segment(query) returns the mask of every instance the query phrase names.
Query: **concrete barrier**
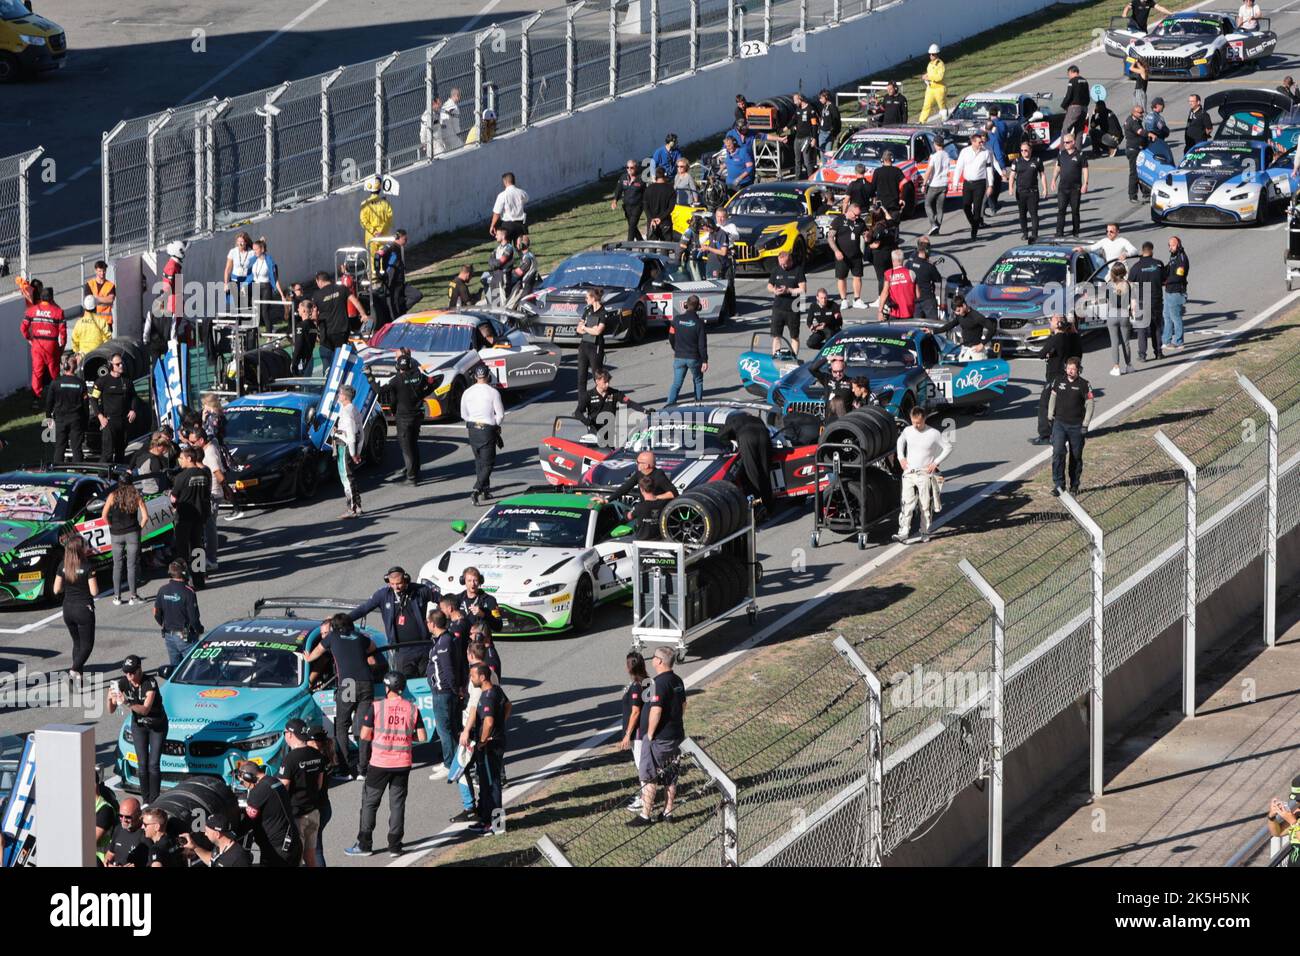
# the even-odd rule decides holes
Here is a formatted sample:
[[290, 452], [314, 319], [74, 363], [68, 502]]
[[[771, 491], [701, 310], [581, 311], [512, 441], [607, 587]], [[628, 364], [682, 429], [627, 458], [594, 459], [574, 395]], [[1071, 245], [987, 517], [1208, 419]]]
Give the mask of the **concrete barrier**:
[[[0, 354], [6, 357], [0, 364], [0, 395], [8, 395], [29, 384], [31, 371], [30, 350], [20, 331], [20, 327], [26, 308], [26, 301], [19, 292], [0, 299]], [[0, 280], [9, 283], [10, 279]]]
[[[924, 53], [930, 43], [949, 44], [1042, 9], [1042, 0], [900, 0], [869, 14], [771, 46], [768, 56], [726, 62], [512, 132], [479, 147], [470, 147], [395, 173], [402, 192], [394, 201], [397, 226], [406, 229], [416, 244], [436, 234], [482, 224], [484, 236], [502, 171], [513, 170], [534, 205], [580, 188], [618, 170], [629, 155], [649, 155], [670, 128], [686, 143], [716, 134], [730, 122], [735, 94], [741, 90], [755, 100], [798, 89], [834, 88]], [[355, 188], [192, 243], [186, 261], [186, 281], [219, 279], [236, 231], [267, 237], [285, 285], [333, 265], [335, 248], [362, 242], [358, 213], [362, 193]], [[151, 291], [139, 295], [119, 293], [118, 318], [125, 330], [136, 326], [155, 294]], [[114, 263], [119, 288], [125, 289], [124, 276], [145, 274], [152, 290], [152, 269], [135, 256]], [[671, 0], [662, 9], [675, 10]]]

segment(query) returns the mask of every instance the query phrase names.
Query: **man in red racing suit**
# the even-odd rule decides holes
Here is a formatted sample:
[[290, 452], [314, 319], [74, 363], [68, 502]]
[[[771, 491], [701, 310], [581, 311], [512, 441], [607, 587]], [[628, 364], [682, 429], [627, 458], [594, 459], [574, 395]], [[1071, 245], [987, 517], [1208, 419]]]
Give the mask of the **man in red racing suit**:
[[21, 335], [30, 342], [31, 356], [31, 387], [37, 399], [42, 398], [45, 385], [58, 375], [59, 361], [67, 340], [67, 328], [63, 310], [53, 302], [53, 290], [46, 288], [41, 291], [40, 300], [27, 308], [21, 324]]

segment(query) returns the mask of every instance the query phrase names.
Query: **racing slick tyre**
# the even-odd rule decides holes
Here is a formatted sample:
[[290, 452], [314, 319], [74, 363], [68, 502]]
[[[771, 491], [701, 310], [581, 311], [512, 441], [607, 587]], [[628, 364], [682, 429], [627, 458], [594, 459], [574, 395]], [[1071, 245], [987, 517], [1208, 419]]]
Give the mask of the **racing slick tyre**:
[[1216, 52], [1212, 58], [1208, 69], [1207, 79], [1212, 80], [1216, 80], [1220, 78], [1223, 72], [1223, 58], [1221, 52]]
[[465, 383], [460, 378], [456, 378], [452, 384], [446, 400], [441, 406], [449, 410], [442, 415], [442, 420], [458, 420], [461, 398], [465, 389]]
[[807, 245], [801, 236], [796, 241], [792, 250], [793, 260], [795, 264], [802, 266], [807, 264], [809, 258]]
[[896, 442], [895, 424], [891, 416], [879, 408], [865, 408], [852, 412], [835, 420], [824, 429], [822, 443], [835, 443], [851, 445], [860, 450], [860, 458], [847, 453], [841, 457], [842, 462], [848, 465], [865, 464], [884, 456], [893, 448]]
[[837, 534], [851, 534], [858, 526], [861, 502], [856, 480], [847, 479], [835, 479], [826, 490], [823, 507], [822, 522], [828, 529]]
[[302, 501], [309, 501], [315, 497], [319, 489], [321, 474], [321, 465], [309, 455], [299, 463], [295, 484], [295, 496]]
[[633, 311], [624, 341], [628, 345], [638, 345], [645, 341], [648, 331], [644, 306], [638, 302]]
[[594, 595], [592, 582], [590, 577], [584, 575], [575, 586], [570, 620], [571, 628], [575, 634], [582, 634], [590, 627], [594, 613]]
[[82, 361], [81, 368], [83, 376], [88, 383], [94, 383], [99, 376], [107, 373], [109, 361], [114, 354], [122, 354], [125, 367], [124, 374], [133, 381], [149, 374], [151, 367], [149, 352], [144, 344], [128, 338], [114, 338], [86, 354]]
[[731, 531], [738, 530], [746, 520], [749, 507], [745, 494], [735, 483], [724, 481], [710, 482], [691, 490], [691, 494], [714, 502], [718, 507], [721, 520]]
[[662, 510], [660, 518], [660, 532], [665, 540], [698, 547], [711, 545], [731, 533], [730, 510], [712, 498], [701, 495], [694, 491], [689, 491], [671, 500]]
[[151, 806], [165, 810], [168, 814], [168, 833], [175, 836], [183, 832], [196, 834], [196, 839], [202, 839], [201, 823], [215, 813], [225, 813], [229, 819], [238, 819], [240, 811], [238, 801], [230, 787], [220, 777], [205, 775], [196, 775], [187, 778], [169, 790], [163, 792]]
[[367, 434], [363, 452], [364, 462], [376, 467], [382, 465], [387, 439], [387, 425], [382, 413], [375, 416], [369, 435]]

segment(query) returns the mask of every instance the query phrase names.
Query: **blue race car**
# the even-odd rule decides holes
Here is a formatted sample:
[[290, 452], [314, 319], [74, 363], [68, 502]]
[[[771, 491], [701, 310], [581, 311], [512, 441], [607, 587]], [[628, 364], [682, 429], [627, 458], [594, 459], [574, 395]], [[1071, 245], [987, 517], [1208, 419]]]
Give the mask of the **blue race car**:
[[[258, 600], [250, 618], [229, 621], [216, 627], [196, 643], [173, 672], [170, 667], [159, 668], [158, 676], [166, 678], [161, 690], [169, 725], [161, 763], [162, 786], [166, 790], [193, 774], [218, 775], [234, 788], [234, 769], [240, 761], [251, 760], [275, 772], [286, 752], [282, 730], [289, 719], [300, 718], [312, 725], [324, 725], [333, 718], [333, 668], [328, 653], [309, 666], [296, 653], [309, 651], [319, 639], [319, 620], [330, 613], [349, 610], [359, 602], [308, 598]], [[119, 734], [116, 768], [125, 789], [139, 790], [139, 776], [130, 720], [126, 720]], [[436, 739], [428, 681], [409, 677], [405, 694], [419, 705], [429, 740]], [[374, 668], [376, 700], [383, 697], [382, 677], [388, 668], [382, 651]], [[383, 632], [358, 624], [358, 629], [382, 649], [387, 641]], [[301, 608], [323, 612], [300, 619], [294, 611]], [[279, 616], [260, 613], [269, 608], [284, 610]]]
[[788, 351], [775, 356], [762, 346], [771, 340], [765, 333], [755, 333], [750, 350], [741, 354], [738, 364], [742, 385], [750, 392], [761, 395], [784, 414], [798, 412], [821, 415], [831, 388], [828, 363], [832, 357], [844, 357], [846, 378], [867, 377], [873, 397], [890, 413], [905, 420], [913, 406], [920, 406], [930, 413], [944, 407], [971, 408], [986, 406], [995, 396], [1004, 392], [1009, 380], [1010, 364], [998, 358], [959, 362], [960, 346], [923, 328], [876, 324], [847, 327], [828, 340], [816, 358], [802, 365]]

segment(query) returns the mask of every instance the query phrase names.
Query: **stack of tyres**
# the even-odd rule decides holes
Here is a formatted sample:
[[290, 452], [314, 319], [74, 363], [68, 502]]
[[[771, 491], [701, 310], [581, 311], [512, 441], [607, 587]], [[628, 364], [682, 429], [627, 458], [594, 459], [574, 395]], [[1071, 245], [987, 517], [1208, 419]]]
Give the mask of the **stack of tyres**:
[[[897, 511], [901, 496], [901, 481], [889, 459], [896, 446], [897, 425], [893, 417], [877, 406], [852, 411], [825, 426], [817, 461], [824, 469], [838, 460], [838, 469], [833, 469], [831, 480], [821, 492], [819, 523], [837, 534], [858, 534], [860, 547], [864, 547], [868, 528]], [[816, 545], [816, 532], [812, 541]]]
[[898, 434], [895, 419], [879, 407], [867, 407], [849, 413], [836, 419], [826, 426], [822, 439], [822, 444], [840, 444], [853, 446], [858, 452], [841, 452], [841, 465], [849, 467], [868, 464], [885, 456], [895, 449]]
[[168, 815], [168, 835], [175, 837], [184, 832], [191, 833], [201, 845], [208, 846], [201, 829], [209, 817], [216, 813], [221, 813], [231, 820], [239, 820], [239, 806], [237, 797], [228, 785], [220, 777], [208, 775], [195, 775], [187, 778], [171, 789], [162, 793], [151, 806], [166, 811]]
[[851, 534], [867, 527], [897, 511], [900, 505], [901, 493], [901, 482], [890, 473], [878, 468], [867, 468], [862, 476], [850, 473], [832, 481], [824, 492], [823, 505], [823, 521], [827, 528], [838, 534]]
[[707, 547], [740, 530], [748, 524], [750, 504], [738, 486], [728, 481], [709, 482], [670, 500], [659, 516], [662, 539], [694, 547]]
[[[289, 376], [292, 365], [291, 355], [279, 345], [269, 344], [244, 353], [242, 357], [242, 384], [244, 392], [259, 392], [268, 389], [276, 379]], [[233, 359], [228, 365], [227, 372], [230, 389], [236, 385], [235, 364]]]

